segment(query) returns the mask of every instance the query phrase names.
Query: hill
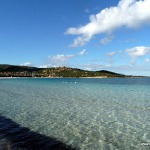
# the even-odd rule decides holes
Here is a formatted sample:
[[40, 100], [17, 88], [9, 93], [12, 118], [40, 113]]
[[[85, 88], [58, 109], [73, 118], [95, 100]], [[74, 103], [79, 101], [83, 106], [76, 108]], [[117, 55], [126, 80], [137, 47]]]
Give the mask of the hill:
[[92, 71], [84, 70], [76, 68], [63, 67], [47, 68], [41, 68], [26, 66], [20, 66], [4, 64], [1, 64], [0, 67], [0, 77], [134, 77], [132, 76], [127, 76], [123, 74], [120, 74], [113, 72], [105, 70], [96, 71]]
[[4, 64], [0, 65], [0, 71], [5, 72], [13, 72], [26, 71], [35, 71], [39, 70], [39, 68], [26, 66], [19, 66], [11, 65]]

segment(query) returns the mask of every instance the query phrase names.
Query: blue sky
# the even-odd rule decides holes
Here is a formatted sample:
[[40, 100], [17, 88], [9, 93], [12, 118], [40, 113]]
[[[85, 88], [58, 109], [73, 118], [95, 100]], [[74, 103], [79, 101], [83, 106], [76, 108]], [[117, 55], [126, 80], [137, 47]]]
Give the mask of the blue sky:
[[150, 32], [150, 0], [115, 0], [111, 1], [101, 0], [1, 0], [0, 3], [0, 64], [5, 64], [24, 65], [40, 67], [46, 67], [65, 66], [79, 68], [89, 70], [108, 70], [126, 74], [139, 75], [146, 75], [150, 76], [150, 44], [149, 40]]

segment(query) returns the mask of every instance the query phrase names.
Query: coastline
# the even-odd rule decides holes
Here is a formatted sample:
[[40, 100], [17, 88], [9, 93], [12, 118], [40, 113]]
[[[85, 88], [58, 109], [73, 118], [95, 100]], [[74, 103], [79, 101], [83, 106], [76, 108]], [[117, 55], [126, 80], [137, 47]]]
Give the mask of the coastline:
[[63, 66], [63, 67], [42, 68], [40, 68], [27, 66], [21, 67], [23, 66], [11, 65], [1, 65], [0, 63], [0, 78], [143, 78], [148, 76], [136, 75], [126, 75], [121, 73], [111, 72], [113, 71], [102, 70], [94, 71], [84, 70], [77, 68], [71, 68]]
[[83, 78], [92, 79], [99, 79], [114, 78], [150, 78], [149, 76], [133, 76], [119, 77], [114, 77], [100, 76], [96, 76], [94, 77], [0, 77], [0, 79], [37, 79], [35, 78], [39, 79], [46, 78], [54, 79], [63, 78], [61, 79], [66, 78], [82, 78], [85, 79]]
[[110, 78], [106, 76], [96, 76], [94, 77], [78, 77], [81, 78]]

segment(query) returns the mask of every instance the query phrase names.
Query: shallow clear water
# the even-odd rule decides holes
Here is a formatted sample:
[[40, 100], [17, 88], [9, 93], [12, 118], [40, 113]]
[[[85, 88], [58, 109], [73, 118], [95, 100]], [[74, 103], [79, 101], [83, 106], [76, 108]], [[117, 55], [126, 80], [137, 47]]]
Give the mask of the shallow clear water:
[[145, 149], [150, 147], [142, 146], [141, 143], [150, 143], [150, 78], [125, 78], [97, 79], [80, 79], [73, 78], [43, 79], [37, 78], [33, 79], [0, 79], [0, 115], [5, 116], [12, 119], [23, 126], [42, 134], [56, 138], [81, 150], [89, 150], [130, 149]]

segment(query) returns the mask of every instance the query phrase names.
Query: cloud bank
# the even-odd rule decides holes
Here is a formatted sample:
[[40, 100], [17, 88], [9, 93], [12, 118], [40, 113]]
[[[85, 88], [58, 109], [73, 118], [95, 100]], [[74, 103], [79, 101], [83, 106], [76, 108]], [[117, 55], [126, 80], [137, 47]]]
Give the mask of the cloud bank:
[[84, 49], [79, 52], [75, 54], [59, 54], [51, 56], [48, 57], [48, 64], [45, 65], [45, 64], [39, 67], [45, 68], [52, 67], [64, 66], [68, 66], [69, 65], [69, 61], [73, 58], [80, 56], [85, 56], [87, 54], [87, 50], [85, 49]]
[[91, 40], [94, 35], [99, 34], [109, 34], [113, 32], [115, 30], [122, 27], [132, 28], [136, 28], [146, 24], [149, 24], [150, 22], [150, 7], [149, 9], [150, 4], [150, 0], [120, 0], [120, 1], [116, 7], [113, 7], [107, 8], [95, 15], [91, 15], [89, 18], [90, 22], [85, 25], [80, 27], [75, 28], [73, 27], [69, 28], [66, 32], [66, 34], [75, 35], [77, 35], [77, 37], [76, 37], [71, 45], [73, 47], [82, 46], [84, 45]]
[[54, 56], [49, 56], [49, 60], [50, 59], [54, 61], [59, 61], [64, 62], [69, 60], [71, 58], [75, 56], [73, 55], [67, 55], [61, 54], [60, 56], [59, 54]]
[[59, 55], [50, 56], [48, 57], [49, 61], [52, 66], [62, 66], [67, 65], [68, 61], [72, 58], [76, 56], [75, 55], [71, 55], [57, 54]]
[[20, 64], [20, 66], [32, 66], [32, 63], [28, 62], [23, 62], [25, 63]]
[[100, 40], [100, 44], [105, 45], [110, 42], [112, 41], [113, 37], [114, 36], [109, 36], [107, 37], [106, 37]]
[[138, 47], [136, 47], [125, 50], [125, 51], [131, 58], [135, 58], [143, 56], [147, 54], [150, 54], [150, 47], [140, 46]]

